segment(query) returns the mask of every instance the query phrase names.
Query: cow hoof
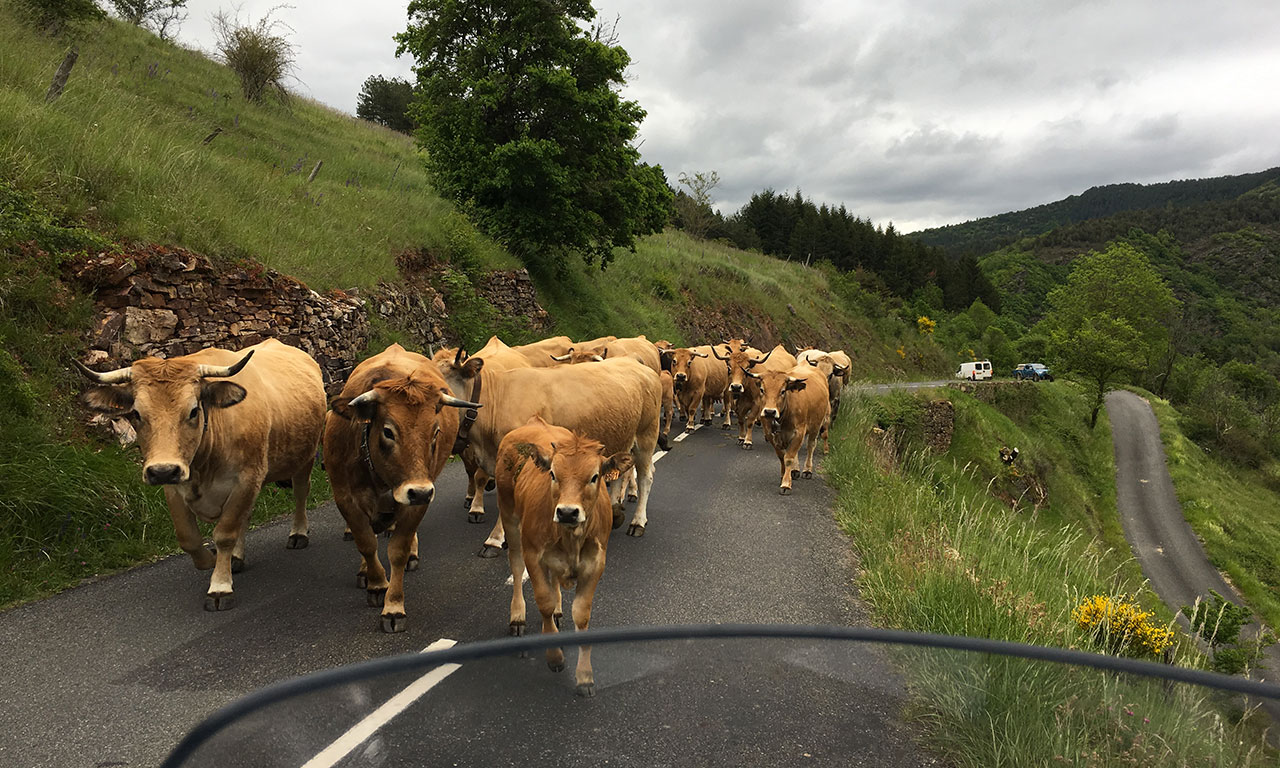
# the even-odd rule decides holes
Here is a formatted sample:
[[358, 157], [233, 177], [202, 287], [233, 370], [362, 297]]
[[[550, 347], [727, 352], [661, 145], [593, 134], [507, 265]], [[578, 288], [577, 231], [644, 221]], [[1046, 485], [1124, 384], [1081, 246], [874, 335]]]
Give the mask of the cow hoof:
[[638, 495], [633, 493], [628, 493], [626, 496], [626, 502], [634, 502], [638, 501]]
[[639, 538], [644, 536], [645, 532], [645, 526], [633, 523], [629, 527], [627, 533], [628, 536]]
[[501, 552], [501, 548], [486, 543], [478, 553], [477, 553], [479, 557], [488, 559], [498, 557]]
[[518, 637], [524, 636], [526, 626], [524, 622], [511, 622], [509, 626], [509, 636]]
[[352, 532], [349, 529], [344, 531], [343, 538], [344, 541], [353, 541], [354, 537]]
[[217, 594], [207, 594], [204, 604], [205, 611], [215, 612], [229, 610], [235, 607], [234, 593], [219, 593]]
[[416, 555], [409, 555], [406, 565], [406, 571], [414, 571], [418, 569], [420, 565], [420, 558]]
[[245, 562], [243, 558], [232, 556], [231, 561], [231, 573], [236, 574], [240, 573], [244, 570]]
[[615, 510], [612, 519], [612, 529], [618, 529], [625, 521], [625, 516], [620, 509], [615, 508]]
[[595, 688], [594, 683], [581, 683], [576, 686], [576, 691], [577, 695], [586, 698], [591, 698], [595, 696]]
[[464, 509], [470, 509], [472, 505], [474, 497], [470, 496], [464, 497]]
[[368, 587], [367, 575], [364, 573], [358, 573], [356, 579], [356, 587], [360, 589], [367, 589]]
[[562, 672], [565, 668], [565, 663], [562, 658], [560, 661], [548, 661], [547, 665], [550, 671], [554, 673]]
[[748, 442], [744, 442], [742, 446], [744, 450], [750, 451], [754, 450], [753, 444]]
[[721, 429], [727, 430], [731, 428], [731, 424], [725, 423], [721, 425]]
[[469, 512], [467, 518], [468, 523], [479, 524], [484, 522], [485, 517], [485, 513], [483, 512]]
[[801, 471], [797, 470], [794, 469], [790, 471], [790, 475], [793, 480], [799, 477]]
[[553, 613], [552, 620], [556, 628], [560, 630], [563, 617], [563, 613], [556, 612], [558, 613]]
[[670, 444], [668, 440], [666, 435], [659, 435], [658, 442], [658, 446], [661, 450], [666, 451], [670, 451]]
[[708, 418], [704, 418], [701, 422], [701, 424], [706, 425], [712, 424], [712, 420]]
[[384, 633], [392, 634], [406, 631], [407, 627], [407, 621], [405, 615], [401, 613], [399, 614], [382, 614], [380, 621], [380, 627]]
[[487, 482], [485, 488], [485, 492], [491, 492], [495, 490], [496, 486], [496, 481], [494, 478], [490, 478]]
[[369, 588], [366, 593], [367, 599], [367, 604], [371, 607], [382, 607], [385, 603], [385, 597], [387, 588]]
[[781, 486], [779, 492], [782, 495], [790, 495], [792, 488], [785, 486]]
[[309, 545], [309, 538], [307, 534], [291, 534], [288, 538], [286, 545], [286, 549], [306, 549]]
[[812, 479], [813, 475], [813, 471], [806, 471], [801, 472], [801, 477], [805, 479]]
[[740, 436], [736, 438], [737, 443], [740, 445], [744, 444], [745, 441], [743, 437]]

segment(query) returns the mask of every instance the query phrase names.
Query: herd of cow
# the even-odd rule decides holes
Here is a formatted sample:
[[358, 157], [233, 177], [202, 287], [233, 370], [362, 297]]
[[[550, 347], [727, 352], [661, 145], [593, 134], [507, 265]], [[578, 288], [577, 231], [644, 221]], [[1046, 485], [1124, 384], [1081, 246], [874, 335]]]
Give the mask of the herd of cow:
[[[804, 349], [793, 355], [779, 345], [765, 353], [739, 339], [687, 349], [645, 339], [607, 337], [576, 343], [562, 336], [512, 348], [495, 337], [473, 355], [461, 349], [441, 349], [430, 358], [395, 345], [355, 366], [340, 394], [327, 400], [319, 366], [306, 352], [271, 339], [239, 352], [211, 348], [183, 357], [142, 359], [115, 371], [97, 372], [77, 363], [79, 370], [96, 384], [82, 395], [89, 409], [132, 421], [143, 456], [143, 479], [163, 487], [179, 544], [200, 570], [213, 569], [204, 607], [212, 612], [233, 607], [232, 575], [244, 565], [245, 536], [256, 497], [264, 483], [292, 484], [296, 504], [286, 547], [308, 546], [307, 497], [318, 443], [336, 502], [362, 558], [357, 578], [387, 633], [405, 630], [404, 573], [419, 566], [417, 529], [435, 493], [434, 482], [452, 454], [460, 454], [469, 477], [466, 505], [470, 522], [484, 522], [484, 490], [497, 488], [499, 515], [481, 554], [494, 557], [507, 548], [513, 583], [509, 631], [523, 634], [526, 614], [522, 584], [527, 568], [545, 632], [556, 632], [562, 615], [561, 588], [575, 588], [572, 617], [578, 630], [587, 628], [595, 589], [602, 574], [610, 531], [623, 525], [623, 496], [637, 502], [627, 535], [644, 536], [656, 448], [666, 448], [677, 407], [688, 425], [710, 423], [719, 402], [725, 430], [737, 416], [741, 447], [750, 450], [757, 421], [781, 463], [780, 492], [790, 493], [794, 477], [812, 477], [814, 452], [836, 411], [852, 365], [845, 353]], [[583, 647], [577, 664], [578, 692], [594, 692], [589, 648]], [[388, 531], [389, 574], [378, 557], [377, 534]], [[213, 551], [204, 545], [196, 518], [213, 524]], [[564, 668], [559, 649], [547, 652], [552, 670]], [[801, 447], [808, 448], [803, 468], [798, 468]]]

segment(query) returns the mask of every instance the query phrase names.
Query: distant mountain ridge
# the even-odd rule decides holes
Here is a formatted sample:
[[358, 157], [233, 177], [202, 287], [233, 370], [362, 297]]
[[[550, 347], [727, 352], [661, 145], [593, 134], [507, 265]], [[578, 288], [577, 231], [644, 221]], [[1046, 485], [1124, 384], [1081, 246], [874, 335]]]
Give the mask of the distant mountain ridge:
[[1124, 183], [1093, 187], [1082, 193], [1052, 203], [957, 224], [923, 230], [907, 235], [921, 242], [942, 248], [951, 257], [987, 254], [1025, 237], [1036, 236], [1062, 226], [1130, 211], [1170, 207], [1180, 208], [1206, 203], [1232, 200], [1271, 181], [1280, 179], [1280, 167], [1250, 174], [1148, 184]]

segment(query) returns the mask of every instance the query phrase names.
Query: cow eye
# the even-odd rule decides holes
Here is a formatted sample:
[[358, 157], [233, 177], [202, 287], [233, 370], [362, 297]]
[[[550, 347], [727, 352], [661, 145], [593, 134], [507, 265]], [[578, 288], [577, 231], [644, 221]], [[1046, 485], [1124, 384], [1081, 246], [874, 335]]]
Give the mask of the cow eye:
[[395, 437], [393, 430], [389, 427], [384, 427], [382, 431], [383, 437], [389, 441], [394, 441]]
[[597, 473], [591, 478], [590, 482], [591, 484], [595, 484], [599, 479], [599, 473]]
[[188, 416], [189, 419], [193, 421], [197, 419], [199, 414], [199, 410], [198, 405], [197, 407], [193, 407]]
[[554, 482], [556, 481], [556, 477], [554, 472], [555, 471], [549, 470], [550, 479]]

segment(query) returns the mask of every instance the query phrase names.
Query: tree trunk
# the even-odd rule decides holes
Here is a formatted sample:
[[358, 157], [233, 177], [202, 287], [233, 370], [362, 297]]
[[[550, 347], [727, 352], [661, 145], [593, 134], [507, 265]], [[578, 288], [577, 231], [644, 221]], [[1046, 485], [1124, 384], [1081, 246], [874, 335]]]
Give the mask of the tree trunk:
[[46, 95], [46, 103], [50, 103], [59, 98], [63, 91], [72, 69], [78, 58], [78, 46], [73, 45], [68, 51], [56, 72]]

